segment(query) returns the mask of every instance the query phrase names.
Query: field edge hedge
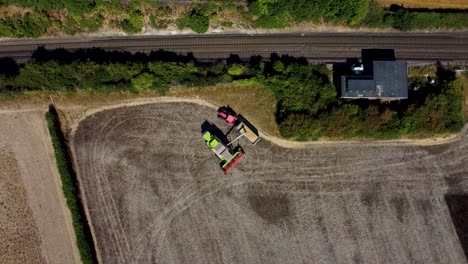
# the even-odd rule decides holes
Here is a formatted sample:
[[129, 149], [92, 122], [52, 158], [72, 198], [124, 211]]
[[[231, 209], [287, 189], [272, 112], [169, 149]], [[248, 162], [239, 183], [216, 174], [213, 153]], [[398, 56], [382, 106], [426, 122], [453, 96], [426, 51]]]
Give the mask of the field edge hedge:
[[62, 185], [62, 190], [66, 200], [67, 205], [71, 212], [73, 228], [76, 236], [76, 241], [82, 263], [87, 264], [91, 264], [98, 263], [90, 229], [84, 210], [80, 195], [76, 174], [73, 168], [70, 154], [66, 140], [60, 126], [60, 122], [57, 111], [54, 106], [49, 106], [49, 111], [45, 113], [45, 117], [51, 139], [57, 166], [59, 172]]

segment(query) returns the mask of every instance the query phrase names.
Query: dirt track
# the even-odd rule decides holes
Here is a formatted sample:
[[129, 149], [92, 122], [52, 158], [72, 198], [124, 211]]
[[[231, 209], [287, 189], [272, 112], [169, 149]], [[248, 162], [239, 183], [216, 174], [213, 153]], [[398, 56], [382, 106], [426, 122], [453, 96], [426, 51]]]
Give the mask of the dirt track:
[[200, 135], [200, 124], [206, 120], [212, 120], [222, 128], [228, 128], [216, 120], [214, 111], [207, 107], [184, 103], [163, 103], [151, 105], [114, 109], [97, 113], [83, 121], [76, 131], [73, 142], [79, 173], [84, 187], [101, 257], [105, 263], [466, 263], [465, 258], [443, 195], [463, 193], [468, 187], [467, 174], [468, 139], [465, 134], [458, 142], [430, 147], [404, 145], [387, 146], [368, 144], [337, 146], [316, 145], [306, 149], [284, 149], [262, 140], [255, 148], [246, 146], [247, 158], [236, 167], [231, 175], [224, 176], [219, 169], [216, 159], [204, 145]]

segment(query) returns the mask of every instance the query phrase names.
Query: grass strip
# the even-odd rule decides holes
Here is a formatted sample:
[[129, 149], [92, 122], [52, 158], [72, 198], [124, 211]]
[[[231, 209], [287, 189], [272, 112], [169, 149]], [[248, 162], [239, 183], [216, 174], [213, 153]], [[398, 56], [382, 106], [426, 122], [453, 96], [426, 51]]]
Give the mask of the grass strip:
[[70, 209], [74, 231], [76, 236], [76, 240], [80, 256], [82, 263], [87, 264], [97, 263], [97, 260], [90, 230], [84, 211], [82, 202], [80, 198], [78, 184], [76, 174], [73, 169], [70, 153], [63, 133], [60, 127], [60, 121], [56, 109], [51, 105], [48, 112], [45, 115], [56, 159], [56, 161], [62, 184], [62, 188], [68, 208]]

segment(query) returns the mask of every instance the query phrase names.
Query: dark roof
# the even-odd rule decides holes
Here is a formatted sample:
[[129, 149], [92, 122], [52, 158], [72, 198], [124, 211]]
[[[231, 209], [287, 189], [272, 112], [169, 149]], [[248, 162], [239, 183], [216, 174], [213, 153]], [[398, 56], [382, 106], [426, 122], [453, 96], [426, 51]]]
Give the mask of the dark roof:
[[372, 61], [372, 70], [373, 74], [370, 76], [354, 75], [341, 77], [341, 98], [393, 98], [404, 99], [408, 97], [407, 76], [407, 65], [405, 61]]

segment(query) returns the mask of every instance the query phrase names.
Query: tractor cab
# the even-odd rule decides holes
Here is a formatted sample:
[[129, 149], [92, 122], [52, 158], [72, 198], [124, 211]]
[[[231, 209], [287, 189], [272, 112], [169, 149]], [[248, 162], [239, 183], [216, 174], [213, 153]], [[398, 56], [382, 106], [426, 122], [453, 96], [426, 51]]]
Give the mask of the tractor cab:
[[237, 116], [233, 109], [228, 106], [223, 106], [218, 109], [218, 117], [221, 119], [225, 120], [228, 125], [233, 126], [235, 123], [237, 119]]

